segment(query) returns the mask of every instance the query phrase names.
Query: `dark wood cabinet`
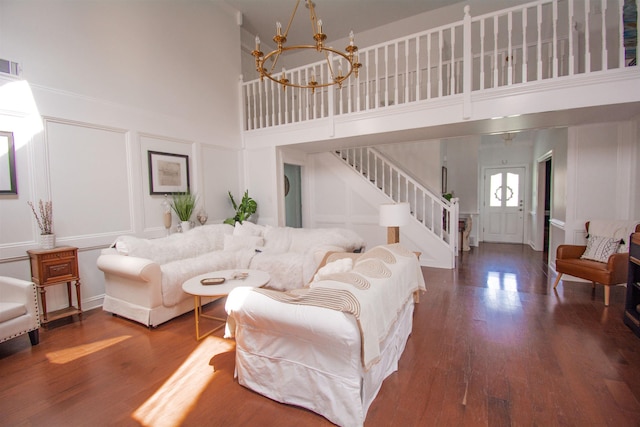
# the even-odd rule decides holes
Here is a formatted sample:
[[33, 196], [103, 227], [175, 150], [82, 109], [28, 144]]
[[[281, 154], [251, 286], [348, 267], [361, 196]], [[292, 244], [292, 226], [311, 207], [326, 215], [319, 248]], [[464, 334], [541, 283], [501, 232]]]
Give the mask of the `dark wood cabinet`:
[[627, 290], [625, 306], [624, 323], [629, 326], [638, 337], [640, 337], [640, 233], [633, 233], [630, 240], [629, 255], [629, 265], [627, 285]]
[[[28, 250], [30, 261], [32, 281], [36, 284], [40, 296], [41, 318], [41, 323], [45, 324], [57, 319], [82, 313], [81, 304], [80, 278], [78, 271], [77, 248], [64, 246], [46, 250]], [[64, 309], [51, 312], [47, 312], [46, 297], [46, 287], [66, 283], [69, 306]], [[71, 284], [75, 283], [77, 307], [73, 307]]]

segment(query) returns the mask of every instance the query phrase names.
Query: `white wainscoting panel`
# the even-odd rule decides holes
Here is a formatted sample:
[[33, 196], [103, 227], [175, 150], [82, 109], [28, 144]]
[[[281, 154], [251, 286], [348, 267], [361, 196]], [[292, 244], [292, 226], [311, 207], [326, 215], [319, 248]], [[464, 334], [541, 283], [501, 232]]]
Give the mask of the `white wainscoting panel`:
[[616, 206], [621, 196], [617, 190], [618, 166], [618, 125], [613, 123], [577, 127], [576, 161], [577, 172], [576, 205], [575, 210], [577, 223], [576, 228], [583, 228], [585, 220], [594, 219], [617, 219], [617, 211]]
[[[58, 244], [64, 244], [65, 240], [88, 239], [95, 237], [120, 234], [130, 232], [132, 228], [131, 179], [128, 158], [128, 131], [83, 123], [47, 118], [45, 122], [46, 144], [53, 211], [54, 231], [57, 236]], [[84, 246], [99, 244], [105, 242], [85, 242]]]

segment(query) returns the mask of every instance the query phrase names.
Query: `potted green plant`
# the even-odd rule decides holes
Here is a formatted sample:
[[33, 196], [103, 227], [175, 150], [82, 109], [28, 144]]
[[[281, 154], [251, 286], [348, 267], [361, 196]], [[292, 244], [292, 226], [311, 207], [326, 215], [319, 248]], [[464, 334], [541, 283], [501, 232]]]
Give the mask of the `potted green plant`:
[[235, 216], [228, 218], [223, 222], [226, 224], [235, 225], [236, 221], [237, 222], [241, 223], [246, 220], [257, 211], [257, 202], [248, 195], [248, 190], [246, 190], [240, 203], [238, 205], [236, 202], [230, 191], [228, 193], [230, 199], [233, 207], [235, 211]]
[[183, 232], [187, 231], [191, 228], [190, 219], [195, 209], [197, 201], [197, 196], [189, 192], [185, 192], [183, 193], [174, 193], [172, 196], [172, 200], [170, 204], [171, 208], [177, 215], [181, 222], [181, 227]]

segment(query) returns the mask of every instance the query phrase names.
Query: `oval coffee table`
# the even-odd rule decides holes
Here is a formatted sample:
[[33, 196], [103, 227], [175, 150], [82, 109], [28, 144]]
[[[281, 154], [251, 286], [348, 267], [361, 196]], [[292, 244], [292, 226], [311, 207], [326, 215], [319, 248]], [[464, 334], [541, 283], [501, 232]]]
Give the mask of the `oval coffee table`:
[[[238, 287], [261, 287], [265, 285], [269, 282], [270, 278], [269, 274], [263, 271], [247, 269], [235, 269], [210, 272], [192, 278], [184, 282], [182, 286], [183, 291], [194, 296], [194, 308], [196, 335], [197, 340], [204, 338], [225, 325], [226, 319], [203, 314], [202, 310], [201, 297], [221, 297], [226, 296], [234, 289]], [[223, 322], [222, 324], [211, 330], [201, 335], [200, 332], [200, 318], [204, 318]], [[203, 285], [200, 280], [208, 278], [225, 278], [224, 283], [220, 284]], [[233, 277], [246, 275], [244, 278], [235, 278]]]

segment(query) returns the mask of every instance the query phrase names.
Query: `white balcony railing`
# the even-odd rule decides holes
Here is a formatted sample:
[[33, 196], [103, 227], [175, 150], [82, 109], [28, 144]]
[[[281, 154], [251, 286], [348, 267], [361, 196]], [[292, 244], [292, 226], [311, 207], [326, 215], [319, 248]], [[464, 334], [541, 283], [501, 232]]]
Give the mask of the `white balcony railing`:
[[[244, 129], [248, 131], [412, 103], [423, 102], [455, 96], [463, 96], [463, 102], [470, 102], [471, 92], [488, 91], [507, 86], [529, 84], [551, 79], [561, 79], [582, 74], [599, 73], [636, 65], [637, 37], [637, 0], [540, 0], [476, 17], [470, 15], [469, 8], [465, 7], [463, 20], [377, 45], [359, 49], [359, 60], [363, 64], [358, 79], [352, 76], [343, 86], [319, 89], [313, 93], [307, 89], [288, 88], [284, 91], [281, 86], [267, 79], [242, 83], [244, 105]], [[286, 76], [292, 83], [306, 83], [312, 74], [328, 81], [328, 66], [326, 60], [287, 71]], [[345, 59], [335, 56], [332, 60], [334, 70]]]

